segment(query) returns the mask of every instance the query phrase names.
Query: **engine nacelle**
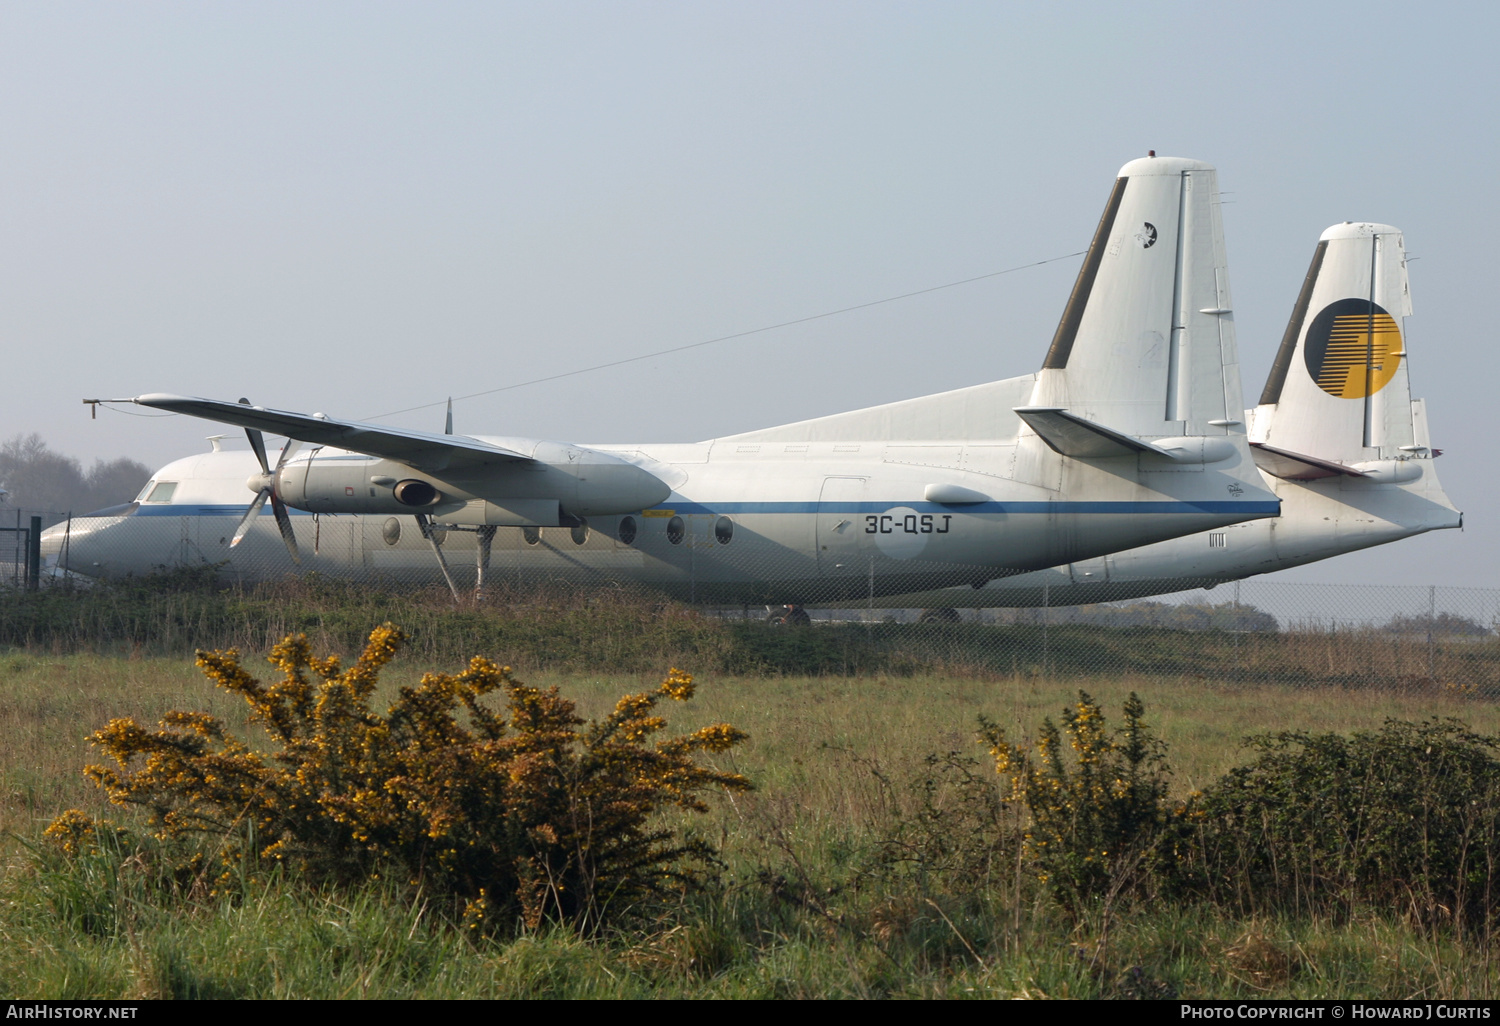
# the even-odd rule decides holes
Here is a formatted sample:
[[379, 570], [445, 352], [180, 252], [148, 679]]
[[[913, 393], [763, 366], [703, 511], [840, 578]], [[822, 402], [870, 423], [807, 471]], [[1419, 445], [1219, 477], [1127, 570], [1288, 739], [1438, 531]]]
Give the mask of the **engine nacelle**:
[[398, 503], [416, 509], [422, 509], [437, 505], [442, 499], [442, 495], [434, 485], [429, 482], [418, 479], [407, 479], [396, 483], [392, 489], [394, 497]]
[[606, 516], [637, 512], [665, 501], [671, 493], [668, 485], [650, 472], [608, 453], [557, 443], [537, 442], [531, 459], [458, 469], [435, 476], [394, 461], [324, 449], [303, 460], [294, 460], [279, 472], [275, 485], [278, 496], [288, 505], [319, 514], [427, 514], [464, 523], [553, 526], [577, 517]]

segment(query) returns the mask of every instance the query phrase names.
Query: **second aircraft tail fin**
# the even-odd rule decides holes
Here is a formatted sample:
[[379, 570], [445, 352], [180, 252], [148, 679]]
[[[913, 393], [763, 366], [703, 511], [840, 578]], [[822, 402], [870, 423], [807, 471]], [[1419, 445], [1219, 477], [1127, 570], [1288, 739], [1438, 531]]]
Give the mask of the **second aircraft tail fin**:
[[1411, 309], [1402, 232], [1388, 225], [1348, 221], [1328, 229], [1321, 237], [1254, 416], [1251, 437], [1257, 460], [1268, 473], [1287, 478], [1314, 478], [1334, 474], [1365, 475], [1381, 461], [1403, 461], [1430, 456], [1421, 410], [1412, 401], [1408, 376], [1404, 319]]

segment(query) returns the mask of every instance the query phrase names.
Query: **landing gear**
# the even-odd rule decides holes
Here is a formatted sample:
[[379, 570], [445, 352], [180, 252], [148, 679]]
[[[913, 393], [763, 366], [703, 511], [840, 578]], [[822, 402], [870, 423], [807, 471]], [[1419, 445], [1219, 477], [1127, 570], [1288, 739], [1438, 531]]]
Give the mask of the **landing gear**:
[[955, 608], [947, 607], [924, 609], [918, 617], [918, 623], [933, 623], [952, 624], [962, 622], [961, 616]]
[[474, 531], [477, 535], [476, 580], [474, 594], [476, 600], [482, 597], [485, 573], [489, 566], [493, 541], [497, 528], [491, 525], [474, 526], [448, 525], [438, 527], [430, 517], [425, 514], [414, 515], [422, 535], [432, 546], [444, 578], [456, 603], [461, 603], [462, 599], [448, 568], [440, 543], [449, 530]]
[[443, 576], [457, 604], [460, 600], [459, 593], [449, 571], [441, 546], [441, 542], [438, 531], [430, 517], [425, 514], [418, 513], [413, 516], [423, 537], [429, 541], [435, 554]]
[[491, 554], [492, 545], [497, 529], [494, 525], [485, 525], [480, 527], [477, 532], [478, 549], [476, 567], [476, 579], [474, 595], [476, 600], [482, 598], [484, 583], [484, 575], [489, 566]]
[[810, 616], [800, 604], [786, 604], [771, 609], [766, 622], [772, 626], [805, 626], [810, 625], [812, 621]]

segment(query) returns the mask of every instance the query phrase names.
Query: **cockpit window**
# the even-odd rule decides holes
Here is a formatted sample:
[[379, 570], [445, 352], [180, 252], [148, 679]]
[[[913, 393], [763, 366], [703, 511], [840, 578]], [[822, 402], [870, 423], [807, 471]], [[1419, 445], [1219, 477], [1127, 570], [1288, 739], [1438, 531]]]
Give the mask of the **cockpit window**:
[[164, 481], [155, 483], [143, 501], [157, 503], [166, 503], [171, 501], [178, 483]]

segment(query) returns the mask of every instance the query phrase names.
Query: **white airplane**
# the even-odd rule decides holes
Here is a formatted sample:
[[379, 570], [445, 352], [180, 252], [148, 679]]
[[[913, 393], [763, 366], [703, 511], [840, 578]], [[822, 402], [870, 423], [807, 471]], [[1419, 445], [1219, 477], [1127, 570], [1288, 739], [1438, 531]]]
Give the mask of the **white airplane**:
[[[690, 444], [586, 446], [524, 439], [422, 433], [214, 400], [155, 394], [121, 400], [245, 427], [254, 453], [216, 451], [178, 461], [159, 471], [135, 503], [53, 528], [44, 541], [62, 569], [92, 574], [138, 573], [177, 563], [220, 565], [225, 576], [252, 579], [291, 569], [291, 560], [331, 576], [445, 579], [459, 589], [444, 554], [473, 553], [470, 583], [501, 572], [527, 581], [571, 572], [627, 580], [708, 602], [832, 602], [968, 586], [1276, 515], [1280, 504], [1257, 468], [1244, 423], [1215, 171], [1199, 161], [1151, 156], [1122, 167], [1041, 371], [1032, 375], [767, 430]], [[260, 432], [272, 432], [319, 447], [303, 456], [291, 440], [272, 467]], [[244, 508], [246, 483], [256, 497]]]

